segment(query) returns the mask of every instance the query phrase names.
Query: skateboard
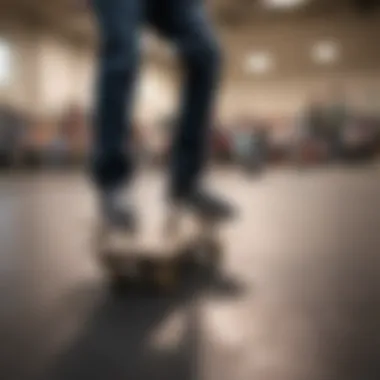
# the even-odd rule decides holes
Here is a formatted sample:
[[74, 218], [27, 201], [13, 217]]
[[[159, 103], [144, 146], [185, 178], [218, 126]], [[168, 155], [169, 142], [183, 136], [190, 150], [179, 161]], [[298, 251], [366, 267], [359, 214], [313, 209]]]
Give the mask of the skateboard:
[[[150, 287], [167, 292], [173, 291], [178, 285], [182, 277], [190, 270], [195, 270], [200, 267], [216, 270], [220, 267], [223, 254], [223, 246], [220, 236], [221, 221], [209, 219], [188, 210], [176, 207], [169, 210], [161, 222], [161, 229], [154, 234], [150, 231], [140, 231], [133, 232], [117, 230], [106, 224], [101, 224], [98, 229], [97, 234], [96, 250], [102, 267], [117, 290], [126, 286], [137, 286]], [[157, 235], [152, 240], [151, 235]]]

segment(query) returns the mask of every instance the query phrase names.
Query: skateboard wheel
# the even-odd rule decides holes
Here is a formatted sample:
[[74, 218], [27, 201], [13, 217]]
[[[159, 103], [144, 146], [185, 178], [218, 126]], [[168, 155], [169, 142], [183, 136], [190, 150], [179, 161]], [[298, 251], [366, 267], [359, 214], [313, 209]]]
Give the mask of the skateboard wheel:
[[120, 275], [116, 274], [111, 274], [110, 277], [110, 285], [112, 290], [116, 292], [124, 291], [127, 285], [127, 283], [124, 277]]
[[203, 242], [202, 243], [202, 247], [201, 249], [203, 257], [202, 258], [206, 264], [206, 265], [210, 266], [217, 267], [221, 264], [221, 261], [223, 249], [221, 242], [215, 239], [211, 240], [207, 240]]
[[155, 280], [156, 284], [163, 290], [168, 291], [172, 291], [177, 284], [177, 272], [174, 264], [167, 264], [163, 265], [161, 265], [157, 268], [156, 269], [155, 276]]

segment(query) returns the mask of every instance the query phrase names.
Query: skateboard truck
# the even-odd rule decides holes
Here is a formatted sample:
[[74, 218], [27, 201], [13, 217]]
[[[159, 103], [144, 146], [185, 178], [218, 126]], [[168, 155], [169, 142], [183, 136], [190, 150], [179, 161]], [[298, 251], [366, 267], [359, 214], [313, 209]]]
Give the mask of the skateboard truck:
[[97, 232], [96, 250], [100, 259], [102, 266], [106, 271], [114, 285], [119, 285], [140, 284], [153, 286], [167, 292], [175, 289], [185, 268], [203, 266], [219, 268], [223, 248], [218, 236], [220, 222], [202, 217], [183, 207], [176, 205], [169, 209], [163, 220], [163, 228], [160, 234], [160, 239], [149, 245], [146, 238], [141, 231], [134, 232], [119, 230], [114, 230], [109, 226], [102, 224]]

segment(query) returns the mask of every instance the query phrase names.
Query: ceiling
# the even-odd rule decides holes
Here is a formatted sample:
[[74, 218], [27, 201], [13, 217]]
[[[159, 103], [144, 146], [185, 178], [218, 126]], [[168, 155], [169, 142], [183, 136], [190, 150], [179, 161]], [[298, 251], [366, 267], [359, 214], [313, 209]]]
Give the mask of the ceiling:
[[[378, 17], [374, 20], [372, 15], [378, 0], [309, 0], [293, 9], [269, 9], [263, 5], [263, 0], [203, 0], [208, 2], [212, 16], [219, 30], [224, 49], [230, 78], [241, 78], [244, 73], [244, 62], [252, 52], [259, 51], [269, 54], [274, 61], [275, 70], [267, 75], [273, 78], [277, 76], [296, 75], [302, 71], [306, 74], [310, 72], [317, 73], [327, 69], [331, 71], [374, 70], [380, 68], [380, 52], [378, 48], [377, 37], [380, 33], [380, 23]], [[62, 35], [80, 43], [88, 44], [94, 42], [94, 27], [88, 5], [89, 0], [0, 0], [0, 26], [11, 23], [21, 28], [35, 28]], [[342, 56], [340, 61], [334, 64], [317, 66], [310, 57], [311, 50], [316, 42], [334, 39]], [[149, 53], [151, 58], [160, 63], [167, 64], [171, 61], [160, 43], [153, 43]]]
[[[374, 9], [377, 5], [378, 0], [308, 0], [292, 9], [270, 9], [264, 5], [266, 0], [206, 0], [213, 17], [220, 28], [224, 30], [234, 30], [258, 22], [275, 22], [284, 20], [304, 18], [327, 14], [347, 12], [363, 12]], [[0, 0], [0, 22], [13, 21], [29, 25], [44, 26], [62, 31], [67, 34], [79, 38], [91, 38], [93, 31], [89, 9], [90, 0]]]

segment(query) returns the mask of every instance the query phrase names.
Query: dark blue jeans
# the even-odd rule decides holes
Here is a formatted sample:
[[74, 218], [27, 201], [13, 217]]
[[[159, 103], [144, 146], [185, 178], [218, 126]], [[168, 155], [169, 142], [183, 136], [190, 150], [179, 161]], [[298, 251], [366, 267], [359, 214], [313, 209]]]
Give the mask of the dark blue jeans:
[[93, 172], [96, 183], [101, 187], [112, 187], [129, 180], [133, 171], [132, 155], [128, 148], [130, 140], [135, 82], [139, 59], [139, 41], [142, 27], [147, 24], [174, 44], [181, 60], [184, 78], [181, 109], [177, 120], [178, 124], [174, 135], [170, 161], [170, 191], [177, 195], [190, 191], [197, 183], [205, 163], [214, 96], [218, 82], [220, 62], [220, 50], [209, 25], [203, 5], [203, 0], [93, 0], [100, 33], [100, 61], [96, 107], [93, 166]]

